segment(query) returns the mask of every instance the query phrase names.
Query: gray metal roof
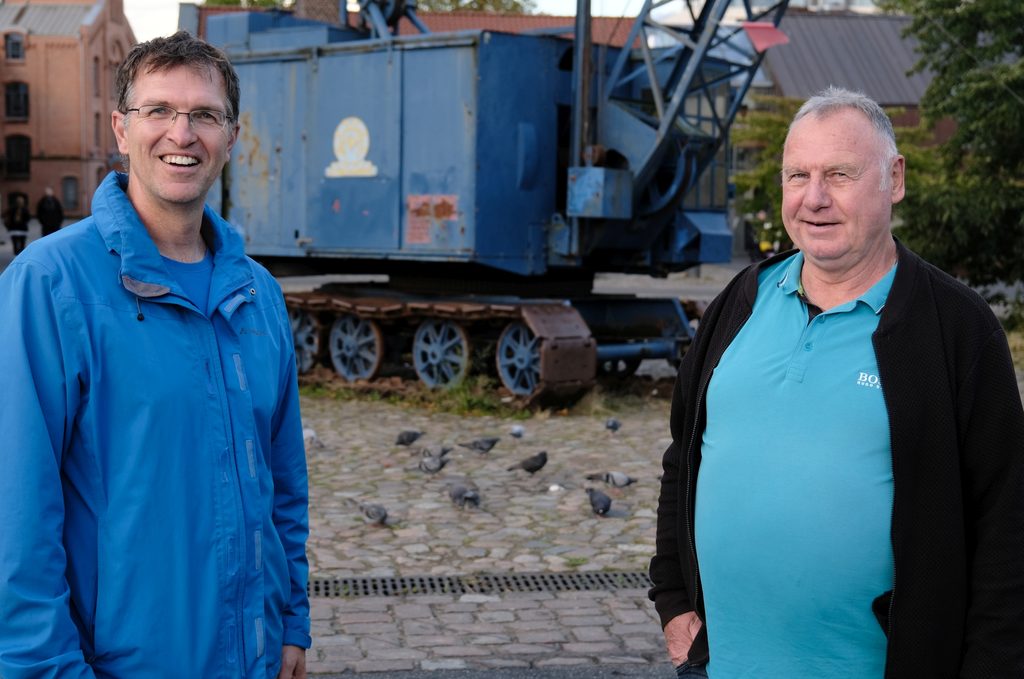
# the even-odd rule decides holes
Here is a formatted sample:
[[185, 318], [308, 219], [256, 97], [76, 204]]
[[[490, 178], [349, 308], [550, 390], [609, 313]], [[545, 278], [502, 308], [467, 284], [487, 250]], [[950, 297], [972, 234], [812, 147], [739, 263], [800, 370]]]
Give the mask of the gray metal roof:
[[931, 79], [928, 74], [906, 75], [919, 58], [914, 51], [917, 42], [912, 37], [903, 37], [902, 32], [910, 20], [906, 17], [882, 15], [834, 14], [806, 14], [793, 12], [784, 16], [779, 28], [790, 38], [790, 43], [769, 49], [763, 63], [775, 85], [776, 91], [783, 96], [805, 99], [830, 85], [861, 91], [885, 106], [917, 105]]
[[39, 5], [35, 4], [21, 5], [0, 4], [0, 31], [15, 28], [25, 29], [29, 34], [52, 36], [77, 36], [86, 18], [93, 9], [93, 3], [77, 5]]

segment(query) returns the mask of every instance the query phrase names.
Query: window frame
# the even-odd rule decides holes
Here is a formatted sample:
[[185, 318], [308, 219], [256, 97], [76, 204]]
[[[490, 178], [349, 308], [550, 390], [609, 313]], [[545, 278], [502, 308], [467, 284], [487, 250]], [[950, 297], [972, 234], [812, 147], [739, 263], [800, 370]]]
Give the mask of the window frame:
[[29, 83], [21, 81], [11, 81], [5, 83], [4, 92], [5, 116], [5, 120], [12, 121], [24, 121], [28, 120], [30, 112]]
[[65, 175], [60, 179], [61, 195], [61, 200], [65, 210], [73, 212], [78, 210], [81, 197], [81, 182], [77, 176], [73, 175]]
[[[32, 139], [28, 135], [20, 134], [6, 135], [4, 148], [5, 154], [4, 173], [6, 178], [15, 178], [24, 179], [30, 177], [31, 169]], [[16, 166], [11, 162], [16, 158], [20, 161]], [[17, 148], [18, 144], [23, 145], [22, 149]], [[15, 153], [15, 151], [23, 151], [23, 153]]]
[[[4, 34], [4, 43], [5, 59], [9, 61], [25, 61], [25, 35], [18, 31], [9, 31]], [[12, 55], [12, 51], [16, 45], [18, 54]]]

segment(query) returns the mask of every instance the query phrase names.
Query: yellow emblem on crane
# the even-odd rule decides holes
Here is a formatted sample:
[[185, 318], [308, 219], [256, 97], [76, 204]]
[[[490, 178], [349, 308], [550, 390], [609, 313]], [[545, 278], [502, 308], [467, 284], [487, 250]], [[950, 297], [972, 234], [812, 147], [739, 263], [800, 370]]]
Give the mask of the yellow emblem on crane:
[[325, 169], [325, 177], [370, 177], [377, 176], [378, 172], [376, 165], [366, 159], [370, 144], [369, 130], [363, 121], [357, 117], [347, 117], [342, 120], [335, 129], [333, 140], [333, 149], [336, 159]]

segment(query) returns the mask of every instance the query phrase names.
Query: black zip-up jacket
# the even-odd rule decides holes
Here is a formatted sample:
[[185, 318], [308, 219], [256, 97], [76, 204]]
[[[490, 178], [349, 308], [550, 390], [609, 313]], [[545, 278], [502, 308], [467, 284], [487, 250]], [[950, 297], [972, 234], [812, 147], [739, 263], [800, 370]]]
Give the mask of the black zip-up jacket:
[[[890, 424], [894, 487], [891, 534], [895, 563], [894, 588], [873, 602], [873, 610], [888, 638], [885, 679], [953, 678], [1024, 679], [1024, 413], [1005, 334], [986, 303], [976, 293], [898, 244], [899, 267], [872, 340]], [[671, 411], [672, 443], [666, 451], [658, 512], [657, 547], [649, 569], [654, 586], [650, 591], [663, 625], [678, 615], [693, 610], [706, 621], [694, 537], [694, 498], [706, 415], [704, 399], [711, 374], [725, 350], [751, 314], [759, 269], [794, 254], [790, 251], [739, 273], [707, 309], [692, 345], [681, 364]], [[700, 664], [708, 660], [707, 631], [703, 627], [690, 650], [689, 661]]]

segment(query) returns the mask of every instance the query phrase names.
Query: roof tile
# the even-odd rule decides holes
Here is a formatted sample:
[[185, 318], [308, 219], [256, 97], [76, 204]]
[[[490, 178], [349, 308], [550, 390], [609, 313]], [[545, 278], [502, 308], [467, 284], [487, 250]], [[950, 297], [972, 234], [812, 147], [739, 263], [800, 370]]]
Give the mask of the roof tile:
[[790, 12], [784, 16], [779, 28], [791, 38], [789, 43], [768, 50], [764, 63], [778, 93], [784, 96], [805, 99], [831, 84], [863, 92], [885, 106], [917, 105], [932, 77], [925, 73], [907, 74], [918, 60], [915, 39], [901, 35], [910, 21], [907, 17], [888, 15], [837, 14], [816, 14]]

